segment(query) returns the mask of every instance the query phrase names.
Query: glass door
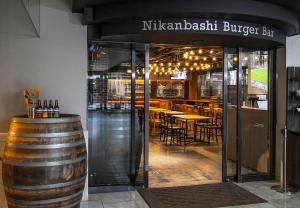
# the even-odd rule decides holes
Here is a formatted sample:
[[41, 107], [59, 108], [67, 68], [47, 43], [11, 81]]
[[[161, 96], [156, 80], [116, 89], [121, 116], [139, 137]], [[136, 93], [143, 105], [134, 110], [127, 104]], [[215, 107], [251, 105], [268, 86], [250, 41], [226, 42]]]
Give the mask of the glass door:
[[238, 49], [224, 48], [224, 80], [223, 84], [224, 100], [224, 118], [223, 133], [224, 131], [223, 144], [223, 181], [235, 180], [237, 176], [238, 165], [237, 154], [237, 114], [238, 98], [237, 94], [238, 80], [238, 68], [239, 62]]
[[149, 49], [143, 45], [105, 42], [98, 42], [90, 41], [89, 46], [88, 95], [88, 120], [89, 142], [89, 186], [95, 187], [104, 186], [136, 185], [138, 183], [144, 185], [146, 176], [147, 156], [145, 152], [147, 148], [145, 140], [147, 139], [147, 117], [148, 103], [147, 92], [147, 78], [149, 58], [147, 60], [147, 53], [149, 57]]
[[273, 63], [272, 59], [273, 55], [273, 51], [267, 51], [224, 48], [224, 130], [225, 134], [223, 148], [223, 181], [227, 181], [234, 180], [239, 182], [266, 179], [274, 177], [274, 160], [273, 147], [274, 141], [272, 132], [273, 126], [273, 82], [271, 78], [273, 75]]

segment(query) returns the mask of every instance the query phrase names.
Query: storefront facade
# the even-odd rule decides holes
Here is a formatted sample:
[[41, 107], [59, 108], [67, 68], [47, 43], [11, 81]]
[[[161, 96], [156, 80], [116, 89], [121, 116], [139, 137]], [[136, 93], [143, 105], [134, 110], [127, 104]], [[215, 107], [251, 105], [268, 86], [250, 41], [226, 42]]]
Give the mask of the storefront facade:
[[[194, 46], [218, 46], [223, 48], [223, 113], [223, 130], [224, 134], [222, 152], [222, 180], [243, 182], [247, 181], [273, 179], [280, 168], [280, 164], [276, 159], [280, 153], [276, 147], [278, 140], [276, 131], [280, 118], [278, 118], [278, 106], [285, 102], [276, 99], [278, 87], [282, 81], [278, 77], [280, 63], [277, 61], [284, 55], [281, 51], [286, 46], [286, 37], [298, 33], [299, 25], [297, 14], [291, 11], [287, 6], [259, 1], [174, 1], [153, 2], [149, 1], [134, 2], [128, 1], [73, 1], [73, 12], [83, 12], [83, 23], [88, 25], [88, 40], [97, 42], [104, 45], [113, 45], [117, 48], [122, 48], [131, 54], [131, 85], [134, 86], [137, 81], [137, 72], [136, 63], [138, 58], [137, 54], [143, 54], [143, 63], [145, 71], [144, 82], [145, 123], [142, 138], [143, 179], [137, 182], [133, 173], [137, 172], [136, 161], [142, 158], [136, 158], [136, 134], [133, 127], [136, 123], [135, 113], [131, 113], [131, 140], [128, 149], [130, 153], [130, 162], [125, 169], [129, 171], [130, 179], [127, 185], [135, 185], [139, 183], [146, 187], [148, 186], [149, 156], [149, 125], [147, 121], [149, 116], [149, 88], [150, 50], [151, 44], [174, 44]], [[243, 88], [245, 76], [243, 62], [245, 56], [254, 58], [255, 53], [267, 57], [268, 77], [267, 112], [256, 116], [261, 117], [261, 124], [254, 119], [252, 124], [246, 120], [251, 121], [253, 112], [246, 112], [244, 108]], [[260, 168], [265, 170], [254, 172], [243, 171], [243, 164], [262, 159], [253, 152], [255, 148], [259, 148], [257, 143], [249, 143], [245, 142], [249, 133], [244, 127], [251, 124], [257, 129], [263, 129], [256, 132], [255, 137], [266, 135], [265, 147], [267, 164], [260, 164]], [[132, 112], [135, 112], [136, 97], [132, 95], [130, 104]], [[91, 181], [97, 181], [95, 173], [90, 180], [90, 186], [97, 186], [102, 185]], [[231, 109], [228, 103], [235, 96], [236, 109]], [[229, 79], [232, 69], [236, 69], [236, 76], [233, 81]], [[229, 87], [231, 81], [235, 83], [234, 96]], [[229, 167], [228, 160], [234, 159], [235, 163], [234, 167]], [[237, 57], [236, 65], [232, 66], [229, 60]], [[96, 148], [90, 143], [90, 152], [95, 152]], [[105, 185], [118, 185], [110, 182]], [[91, 159], [91, 166], [96, 162]]]

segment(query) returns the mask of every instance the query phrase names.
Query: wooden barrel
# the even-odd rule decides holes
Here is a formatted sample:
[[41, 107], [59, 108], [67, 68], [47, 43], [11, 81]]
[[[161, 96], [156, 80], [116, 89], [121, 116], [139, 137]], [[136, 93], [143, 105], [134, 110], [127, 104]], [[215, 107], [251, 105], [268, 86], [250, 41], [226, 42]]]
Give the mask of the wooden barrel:
[[10, 129], [5, 147], [3, 160], [2, 173], [5, 193], [9, 208], [53, 208], [62, 207], [66, 208], [79, 207], [85, 183], [87, 162], [87, 156], [85, 142], [79, 115], [62, 115], [62, 118], [36, 119], [31, 119], [20, 116], [12, 119]]

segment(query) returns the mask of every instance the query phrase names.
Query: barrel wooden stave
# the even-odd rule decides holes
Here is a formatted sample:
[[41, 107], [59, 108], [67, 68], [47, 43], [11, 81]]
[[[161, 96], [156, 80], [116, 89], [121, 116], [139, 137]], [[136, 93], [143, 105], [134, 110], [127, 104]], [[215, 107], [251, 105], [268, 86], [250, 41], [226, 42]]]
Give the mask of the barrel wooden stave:
[[79, 115], [72, 118], [72, 121], [68, 121], [68, 116], [65, 123], [63, 118], [58, 121], [51, 119], [39, 119], [33, 120], [34, 123], [27, 122], [30, 120], [14, 119], [10, 127], [10, 131], [5, 148], [2, 174], [4, 183], [4, 188], [7, 198], [8, 206], [14, 208], [36, 208], [41, 207], [45, 208], [70, 207], [79, 207], [85, 182], [86, 172], [86, 148]]

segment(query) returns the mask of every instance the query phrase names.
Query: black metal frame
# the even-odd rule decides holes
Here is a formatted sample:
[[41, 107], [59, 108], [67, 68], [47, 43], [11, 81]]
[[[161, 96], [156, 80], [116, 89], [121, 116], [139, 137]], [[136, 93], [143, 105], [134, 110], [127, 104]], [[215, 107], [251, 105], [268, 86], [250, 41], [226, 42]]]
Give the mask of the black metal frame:
[[149, 82], [150, 76], [149, 72], [150, 52], [150, 46], [149, 44], [145, 44], [145, 70], [144, 89], [144, 107], [145, 105], [144, 112], [144, 127], [145, 125], [144, 132], [144, 187], [147, 188], [148, 188], [148, 182], [149, 162], [149, 101], [150, 97], [149, 86]]
[[130, 182], [132, 186], [135, 186], [135, 176], [136, 164], [134, 159], [135, 155], [135, 141], [136, 137], [135, 132], [135, 128], [134, 128], [136, 123], [135, 114], [135, 105], [136, 97], [135, 93], [136, 79], [136, 44], [132, 43], [130, 48], [131, 52], [131, 98], [131, 131], [130, 148], [131, 146], [130, 153]]

